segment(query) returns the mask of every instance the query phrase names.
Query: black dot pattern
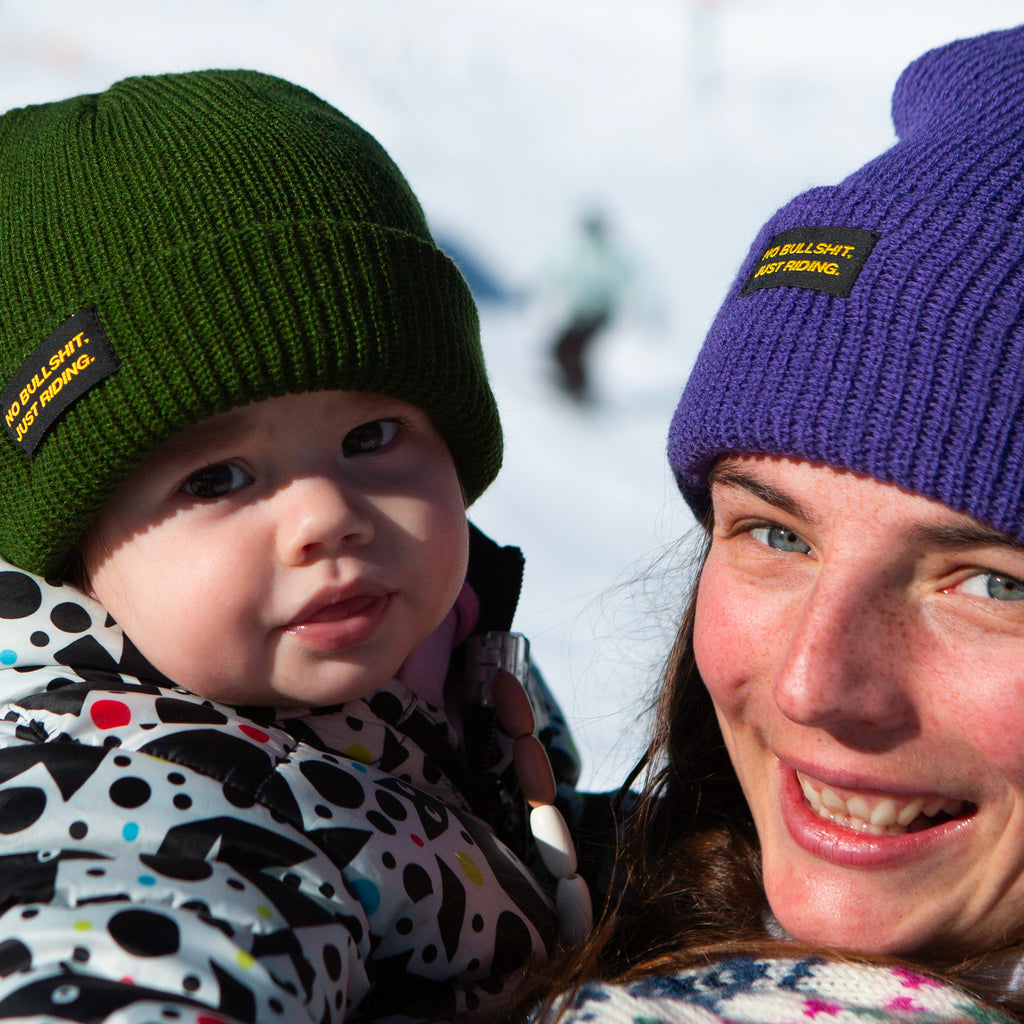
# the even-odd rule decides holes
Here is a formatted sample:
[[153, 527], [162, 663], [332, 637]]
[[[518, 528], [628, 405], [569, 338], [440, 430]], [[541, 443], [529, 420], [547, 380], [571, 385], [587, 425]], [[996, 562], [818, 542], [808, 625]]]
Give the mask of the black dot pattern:
[[[505, 973], [552, 948], [556, 926], [552, 901], [520, 860], [523, 814], [515, 793], [494, 807], [472, 808], [446, 773], [446, 765], [467, 773], [458, 739], [440, 712], [411, 697], [399, 684], [339, 708], [279, 719], [265, 709], [250, 715], [170, 687], [146, 663], [103, 609], [71, 588], [0, 568], [0, 667], [21, 672], [17, 690], [26, 700], [7, 706], [7, 735], [19, 737], [18, 745], [0, 747], [0, 899], [12, 908], [0, 917], [0, 1017], [21, 1015], [29, 998], [31, 1013], [71, 1020], [100, 1019], [144, 998], [148, 1020], [193, 1019], [192, 999], [230, 1018], [267, 1020], [342, 1019], [358, 1007], [368, 1018], [425, 1013], [442, 1018], [466, 1007], [464, 972], [486, 978], [494, 963]], [[502, 772], [511, 766], [510, 748], [498, 763]], [[40, 967], [58, 962], [59, 976]]]
[[2, 571], [0, 575], [0, 619], [20, 619], [31, 615], [39, 610], [42, 604], [42, 591], [37, 581], [27, 574], [18, 572]]
[[90, 628], [91, 624], [91, 618], [87, 611], [79, 605], [72, 602], [63, 602], [52, 609], [50, 616], [50, 622], [58, 629], [68, 633], [80, 633]]

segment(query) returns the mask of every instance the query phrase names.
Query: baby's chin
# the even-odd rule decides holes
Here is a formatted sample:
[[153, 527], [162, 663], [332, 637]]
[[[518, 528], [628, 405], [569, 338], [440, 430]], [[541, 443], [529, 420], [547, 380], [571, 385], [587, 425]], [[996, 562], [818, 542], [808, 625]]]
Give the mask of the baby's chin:
[[153, 666], [176, 685], [202, 698], [227, 706], [268, 709], [293, 715], [307, 710], [337, 706], [366, 697], [391, 684], [408, 656], [407, 644], [367, 645], [332, 653], [310, 652], [280, 634], [255, 657], [232, 659], [230, 649], [222, 650], [220, 659], [208, 656], [199, 660], [178, 658], [173, 651], [154, 652], [165, 656], [161, 660], [150, 658]]
[[182, 687], [200, 697], [228, 706], [267, 709], [289, 716], [293, 716], [313, 710], [341, 705], [370, 695], [385, 686], [389, 680], [383, 679], [379, 683], [350, 687], [303, 688], [295, 692], [287, 688], [281, 689], [254, 690], [250, 688], [206, 686], [201, 684]]

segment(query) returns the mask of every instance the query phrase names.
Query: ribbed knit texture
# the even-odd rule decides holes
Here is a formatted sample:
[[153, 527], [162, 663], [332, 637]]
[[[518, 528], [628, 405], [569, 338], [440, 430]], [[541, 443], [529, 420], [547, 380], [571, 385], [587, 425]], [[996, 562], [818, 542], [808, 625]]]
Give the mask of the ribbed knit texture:
[[501, 428], [483, 364], [475, 306], [463, 278], [431, 239], [422, 211], [400, 172], [375, 140], [338, 111], [303, 89], [252, 71], [212, 71], [128, 79], [102, 93], [9, 112], [0, 119], [0, 384], [6, 384], [34, 349], [73, 312], [94, 306], [122, 367], [68, 408], [43, 439], [31, 461], [7, 438], [0, 439], [0, 553], [24, 569], [53, 572], [120, 480], [165, 439], [198, 420], [265, 397], [323, 389], [358, 390], [398, 397], [426, 410], [449, 446], [470, 502], [491, 482], [501, 463]]
[[[714, 322], [679, 403], [669, 432], [668, 455], [682, 492], [699, 517], [708, 509], [708, 471], [722, 453], [774, 453], [850, 469], [941, 501], [1024, 541], [1024, 26], [950, 44], [925, 55], [905, 70], [895, 89], [892, 114], [900, 142], [836, 186], [812, 189], [782, 208], [763, 228]], [[875, 230], [880, 236], [847, 298], [792, 286], [767, 288], [742, 297], [738, 293], [769, 239], [784, 230], [813, 224]]]

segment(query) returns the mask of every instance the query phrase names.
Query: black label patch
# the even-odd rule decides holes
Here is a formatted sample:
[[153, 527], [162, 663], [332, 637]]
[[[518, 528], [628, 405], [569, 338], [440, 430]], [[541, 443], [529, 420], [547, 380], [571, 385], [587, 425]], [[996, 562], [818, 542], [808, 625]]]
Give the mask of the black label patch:
[[87, 308], [69, 317], [31, 354], [0, 394], [6, 432], [29, 458], [33, 456], [45, 433], [61, 414], [93, 387], [118, 369], [121, 363], [104, 332], [94, 308]]
[[748, 295], [759, 289], [787, 286], [815, 290], [842, 297], [848, 296], [867, 258], [880, 235], [875, 232], [862, 229], [834, 226], [810, 226], [787, 230], [773, 237], [740, 291], [740, 295]]

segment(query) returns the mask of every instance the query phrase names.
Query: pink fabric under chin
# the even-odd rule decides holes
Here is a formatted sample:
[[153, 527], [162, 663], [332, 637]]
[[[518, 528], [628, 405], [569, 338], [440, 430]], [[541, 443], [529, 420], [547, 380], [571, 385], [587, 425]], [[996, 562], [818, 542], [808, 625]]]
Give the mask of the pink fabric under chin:
[[[439, 708], [445, 708], [444, 684], [448, 669], [452, 649], [467, 638], [472, 632], [479, 617], [479, 600], [469, 584], [465, 582], [453, 607], [437, 629], [410, 654], [396, 673], [396, 677], [405, 687]], [[461, 723], [453, 721], [457, 729]]]

